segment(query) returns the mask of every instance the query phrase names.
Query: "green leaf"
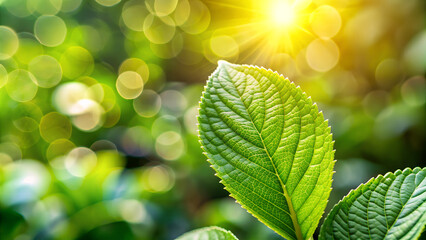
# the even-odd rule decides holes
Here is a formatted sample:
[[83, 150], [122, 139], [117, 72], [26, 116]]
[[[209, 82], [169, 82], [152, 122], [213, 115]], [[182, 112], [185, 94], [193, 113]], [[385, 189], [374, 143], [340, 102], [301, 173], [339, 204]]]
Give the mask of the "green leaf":
[[212, 227], [208, 227], [195, 230], [192, 231], [187, 233], [176, 239], [177, 240], [238, 240], [231, 232], [219, 227], [214, 226]]
[[357, 189], [352, 191], [337, 204], [334, 207], [327, 217], [321, 229], [320, 235], [320, 239], [405, 239], [409, 240], [418, 239], [426, 224], [426, 168], [416, 168], [412, 170], [408, 168], [403, 171], [399, 170], [394, 173], [388, 173], [384, 176], [379, 175], [377, 178], [373, 178], [365, 184], [360, 185]]
[[275, 72], [254, 66], [238, 65], [220, 61], [217, 70], [210, 76], [201, 99], [198, 119], [200, 140], [205, 154], [220, 178], [225, 187], [239, 203], [262, 222], [287, 239], [309, 239], [313, 234], [324, 211], [330, 193], [334, 162], [333, 140], [327, 123], [315, 105], [301, 90], [288, 80]]

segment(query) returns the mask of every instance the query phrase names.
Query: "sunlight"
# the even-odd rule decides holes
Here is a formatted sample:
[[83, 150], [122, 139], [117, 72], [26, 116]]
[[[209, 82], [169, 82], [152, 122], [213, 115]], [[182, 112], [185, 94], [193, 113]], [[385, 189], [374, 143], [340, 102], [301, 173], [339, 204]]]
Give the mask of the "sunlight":
[[[208, 44], [209, 49], [205, 51], [206, 57], [211, 63], [216, 63], [218, 59], [225, 59], [233, 61], [236, 59], [244, 60], [249, 58], [257, 62], [269, 64], [271, 60], [267, 55], [272, 54], [285, 53], [295, 57], [299, 51], [307, 46], [316, 36], [311, 32], [310, 21], [312, 13], [317, 7], [311, 0], [269, 0], [261, 1], [249, 0], [250, 4], [243, 5], [233, 4], [226, 1], [218, 0], [220, 1], [207, 1], [216, 7], [239, 12], [236, 16], [224, 26], [217, 28]], [[217, 44], [226, 40], [230, 44]], [[321, 32], [325, 27], [321, 28], [317, 27]], [[330, 24], [325, 25], [329, 28]]]
[[272, 4], [271, 3], [270, 12], [270, 19], [273, 24], [278, 27], [289, 27], [294, 23], [296, 19], [296, 15], [294, 10], [291, 4], [286, 1], [279, 1]]

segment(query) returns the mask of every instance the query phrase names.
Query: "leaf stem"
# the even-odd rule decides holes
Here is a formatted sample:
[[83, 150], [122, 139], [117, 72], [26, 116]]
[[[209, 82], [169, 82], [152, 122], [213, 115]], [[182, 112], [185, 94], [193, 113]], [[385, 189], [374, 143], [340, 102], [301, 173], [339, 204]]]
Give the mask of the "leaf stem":
[[303, 236], [302, 235], [300, 226], [298, 222], [296, 213], [292, 204], [292, 201], [290, 196], [289, 195], [285, 185], [280, 181], [282, 186], [284, 195], [287, 200], [288, 205], [291, 216], [292, 221], [294, 226], [296, 235], [298, 240], [303, 240]]

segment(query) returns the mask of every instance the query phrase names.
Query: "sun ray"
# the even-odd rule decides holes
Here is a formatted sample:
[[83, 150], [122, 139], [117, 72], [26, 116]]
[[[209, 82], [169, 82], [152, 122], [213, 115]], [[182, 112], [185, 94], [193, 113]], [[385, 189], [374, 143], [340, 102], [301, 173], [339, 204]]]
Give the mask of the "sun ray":
[[246, 28], [252, 29], [256, 27], [261, 27], [259, 26], [263, 23], [256, 22], [252, 22], [250, 23], [235, 25], [230, 25], [226, 27], [222, 27], [217, 30], [217, 31], [222, 30], [239, 30], [237, 29], [248, 27]]
[[209, 4], [218, 6], [222, 7], [226, 7], [234, 9], [243, 10], [249, 12], [257, 12], [257, 10], [252, 8], [248, 8], [237, 5], [235, 5], [227, 3], [215, 1], [214, 1], [207, 0], [203, 2], [205, 2]]
[[313, 31], [311, 26], [313, 13], [321, 4], [308, 0], [268, 0], [262, 1], [248, 0], [248, 2], [244, 2], [236, 0], [230, 1], [220, 0], [216, 1], [208, 0], [205, 3], [224, 8], [224, 11], [234, 11], [231, 18], [227, 18], [223, 25], [215, 28], [211, 33], [212, 36], [224, 36], [233, 38], [238, 47], [238, 53], [237, 57], [238, 61], [245, 61], [249, 59], [253, 62], [260, 64], [272, 61], [262, 56], [274, 56], [280, 53], [284, 53], [295, 59], [301, 51], [309, 45], [309, 43], [319, 36]]

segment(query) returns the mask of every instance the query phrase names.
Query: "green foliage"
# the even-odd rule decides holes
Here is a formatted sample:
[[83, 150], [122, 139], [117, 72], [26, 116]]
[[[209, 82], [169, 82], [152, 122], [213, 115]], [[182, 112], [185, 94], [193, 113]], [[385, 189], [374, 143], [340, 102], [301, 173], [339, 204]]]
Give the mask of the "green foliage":
[[183, 235], [177, 239], [175, 240], [238, 240], [231, 232], [224, 229], [218, 227], [212, 226], [213, 227], [208, 227], [195, 230], [194, 230]]
[[321, 229], [320, 239], [418, 239], [426, 224], [426, 168], [416, 168], [412, 170], [408, 168], [403, 171], [399, 170], [394, 173], [388, 173], [384, 176], [379, 175], [377, 178], [372, 179], [365, 184], [360, 185], [357, 189], [352, 191], [337, 204], [332, 210], [326, 219]]
[[201, 101], [198, 121], [201, 143], [207, 157], [228, 191], [240, 204], [261, 221], [287, 239], [309, 239], [313, 234], [324, 211], [331, 188], [334, 160], [333, 142], [327, 122], [315, 104], [295, 85], [275, 72], [253, 66], [235, 65], [220, 60], [218, 69], [209, 78]]
[[[307, 1], [294, 1], [294, 22], [298, 27], [271, 24], [269, 11], [279, 9], [284, 1], [171, 0], [0, 0], [0, 240], [19, 239], [101, 239], [168, 240], [200, 226], [224, 226], [243, 240], [280, 240], [281, 236], [256, 219], [231, 198], [205, 160], [199, 146], [196, 120], [200, 97], [206, 79], [221, 58], [237, 63], [245, 62], [274, 69], [299, 85], [320, 107], [332, 128], [337, 151], [333, 187], [326, 212], [353, 188], [388, 169], [403, 169], [407, 166], [424, 166], [424, 145], [426, 133], [426, 55], [424, 51], [426, 36], [423, 19], [426, 15], [425, 1], [350, 1], [350, 6], [340, 1]], [[365, 23], [378, 23], [366, 28]], [[318, 227], [312, 238], [317, 239]]]
[[[310, 239], [314, 233], [325, 207], [331, 188], [334, 160], [333, 143], [329, 127], [322, 114], [306, 95], [292, 83], [275, 72], [254, 66], [238, 65], [220, 61], [217, 70], [210, 76], [201, 99], [198, 121], [200, 141], [206, 156], [227, 190], [245, 208], [262, 222], [287, 239]], [[351, 192], [333, 208], [321, 229], [320, 239], [418, 239], [426, 224], [426, 168], [406, 169], [372, 179]], [[229, 239], [219, 234], [210, 235], [211, 230], [208, 228], [189, 233], [185, 239]]]

